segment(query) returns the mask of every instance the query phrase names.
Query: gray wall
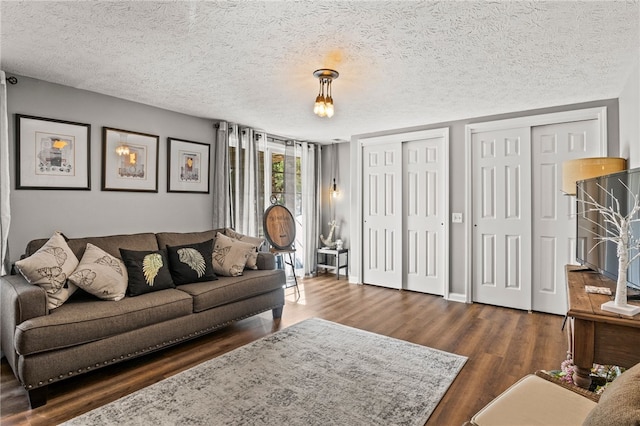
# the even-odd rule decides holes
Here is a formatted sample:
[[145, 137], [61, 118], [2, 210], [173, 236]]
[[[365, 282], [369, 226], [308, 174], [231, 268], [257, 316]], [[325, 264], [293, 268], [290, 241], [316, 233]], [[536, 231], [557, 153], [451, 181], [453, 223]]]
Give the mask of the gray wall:
[[[195, 231], [212, 229], [213, 194], [167, 193], [167, 137], [171, 137], [212, 144], [214, 140], [213, 121], [194, 117], [95, 93], [24, 77], [18, 76], [19, 84], [7, 86], [12, 187], [11, 194], [11, 209], [12, 215], [9, 237], [10, 259], [17, 260], [31, 239], [48, 237], [57, 229], [69, 237], [94, 236], [124, 233], [168, 231]], [[15, 189], [15, 113], [91, 124], [91, 191]], [[102, 131], [103, 126], [151, 134], [160, 136], [158, 176], [158, 193], [146, 193], [101, 191]]]
[[630, 75], [619, 97], [620, 121], [620, 156], [628, 159], [628, 166], [630, 169], [640, 167], [640, 62], [636, 61], [635, 65], [631, 71]]
[[[353, 136], [354, 140], [360, 138], [386, 135], [405, 132], [450, 127], [450, 161], [449, 170], [450, 186], [449, 201], [450, 212], [465, 212], [465, 193], [466, 189], [465, 170], [465, 125], [475, 123], [572, 110], [606, 106], [608, 111], [607, 118], [609, 155], [619, 155], [619, 115], [617, 98], [584, 103], [538, 109], [534, 110], [480, 117], [402, 129], [395, 129], [387, 131]], [[465, 264], [465, 223], [457, 224], [450, 223], [450, 275], [449, 292], [464, 296], [466, 287]], [[351, 160], [354, 156], [355, 147], [351, 145], [349, 153], [344, 152], [340, 159], [341, 164], [348, 162], [350, 168], [349, 174], [353, 173], [356, 167]], [[349, 209], [355, 209], [357, 200], [351, 199], [350, 194], [344, 193], [344, 197], [349, 199]], [[351, 187], [352, 183], [346, 181], [350, 176], [343, 173], [342, 179], [345, 190]], [[358, 242], [350, 241], [350, 246], [355, 246]], [[328, 161], [323, 151], [323, 162]], [[329, 220], [323, 217], [323, 222]]]
[[[343, 240], [345, 249], [350, 247], [350, 191], [349, 187], [350, 177], [350, 157], [349, 152], [350, 146], [348, 142], [343, 142], [335, 144], [322, 146], [322, 194], [321, 233], [326, 236], [330, 229], [328, 224], [334, 217], [339, 227], [335, 232], [334, 240], [339, 238]], [[333, 183], [334, 171], [335, 171], [336, 182], [339, 193], [337, 197], [333, 198], [330, 193], [332, 188]], [[335, 156], [333, 151], [335, 148]]]

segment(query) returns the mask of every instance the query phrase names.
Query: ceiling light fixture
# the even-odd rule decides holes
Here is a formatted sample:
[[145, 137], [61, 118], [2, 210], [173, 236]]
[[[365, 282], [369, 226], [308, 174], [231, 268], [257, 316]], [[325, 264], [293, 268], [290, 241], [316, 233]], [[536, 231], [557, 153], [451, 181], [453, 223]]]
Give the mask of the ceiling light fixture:
[[320, 83], [319, 92], [316, 98], [313, 111], [317, 115], [321, 117], [332, 117], [334, 114], [334, 108], [332, 96], [331, 85], [333, 80], [338, 78], [339, 74], [337, 71], [330, 69], [319, 69], [313, 72], [314, 77], [318, 78]]

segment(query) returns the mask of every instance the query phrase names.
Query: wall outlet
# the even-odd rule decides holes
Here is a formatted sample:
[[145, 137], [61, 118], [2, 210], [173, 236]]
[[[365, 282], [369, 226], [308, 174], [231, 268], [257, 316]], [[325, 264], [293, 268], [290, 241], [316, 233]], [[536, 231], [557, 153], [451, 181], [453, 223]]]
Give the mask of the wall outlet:
[[452, 223], [463, 223], [463, 214], [461, 213], [452, 213]]

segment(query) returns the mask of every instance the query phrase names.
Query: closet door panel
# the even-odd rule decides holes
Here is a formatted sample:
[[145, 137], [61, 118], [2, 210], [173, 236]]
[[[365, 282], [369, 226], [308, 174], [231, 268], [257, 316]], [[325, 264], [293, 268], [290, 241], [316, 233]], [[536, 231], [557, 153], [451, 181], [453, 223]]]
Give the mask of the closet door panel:
[[563, 265], [575, 263], [576, 245], [576, 198], [561, 193], [562, 179], [562, 162], [569, 160], [587, 157], [597, 157], [601, 155], [602, 145], [598, 121], [594, 119], [532, 127], [533, 195], [533, 231], [532, 306], [534, 310], [561, 315], [566, 314], [567, 308], [566, 286]]
[[530, 127], [482, 132], [472, 134], [473, 188], [473, 271], [472, 276], [473, 300], [478, 302], [527, 310], [531, 308], [531, 178]]
[[402, 220], [402, 210], [401, 206], [402, 192], [402, 152], [400, 143], [390, 143], [365, 146], [363, 151], [363, 283], [371, 284], [394, 288], [402, 288], [402, 238], [401, 234]]

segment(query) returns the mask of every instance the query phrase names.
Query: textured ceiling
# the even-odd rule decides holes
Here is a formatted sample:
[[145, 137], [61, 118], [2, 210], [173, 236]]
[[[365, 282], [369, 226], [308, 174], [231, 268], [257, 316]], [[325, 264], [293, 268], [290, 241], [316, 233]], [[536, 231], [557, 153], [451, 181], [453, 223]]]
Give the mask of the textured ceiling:
[[[282, 136], [325, 142], [358, 134], [507, 112], [618, 97], [639, 53], [639, 3], [635, 1], [486, 2], [344, 1], [159, 2], [155, 1], [18, 2], [2, 0], [0, 65], [4, 71], [131, 100], [196, 116], [239, 122]], [[319, 87], [312, 71], [326, 67], [341, 72], [332, 89], [336, 113], [332, 119], [315, 117], [311, 108]]]

